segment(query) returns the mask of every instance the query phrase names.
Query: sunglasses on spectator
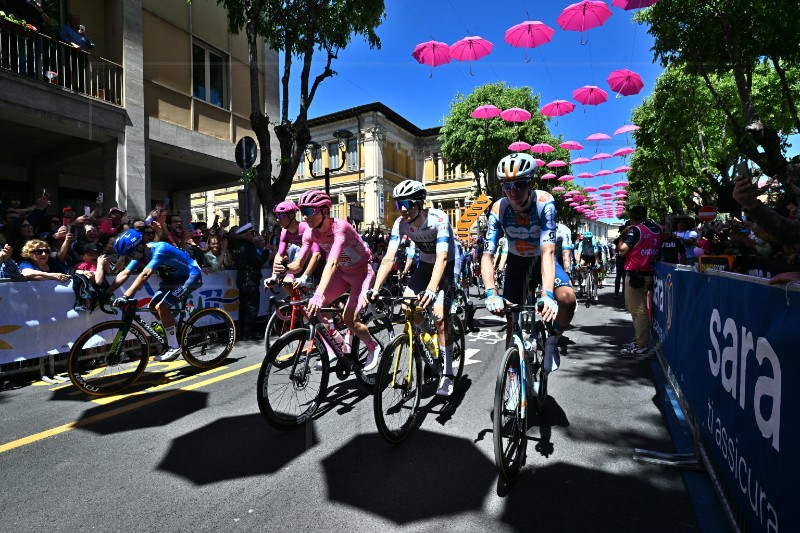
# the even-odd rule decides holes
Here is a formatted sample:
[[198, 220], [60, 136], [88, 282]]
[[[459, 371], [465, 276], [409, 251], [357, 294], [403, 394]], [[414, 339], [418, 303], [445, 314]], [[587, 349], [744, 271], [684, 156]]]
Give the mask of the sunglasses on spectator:
[[504, 192], [509, 192], [513, 190], [516, 192], [521, 192], [530, 189], [530, 181], [516, 181], [509, 183], [503, 183], [501, 187]]
[[31, 223], [27, 222], [20, 224], [20, 227], [33, 227], [33, 225]]
[[406, 209], [410, 209], [415, 206], [417, 201], [415, 200], [396, 200], [395, 203], [397, 209], [405, 208]]
[[48, 254], [50, 253], [49, 249], [44, 248], [40, 248], [32, 251], [33, 254], [38, 254], [36, 255], [43, 254]]
[[317, 212], [317, 208], [311, 207], [302, 207], [304, 208], [300, 208], [301, 213], [303, 216], [308, 217], [312, 216]]

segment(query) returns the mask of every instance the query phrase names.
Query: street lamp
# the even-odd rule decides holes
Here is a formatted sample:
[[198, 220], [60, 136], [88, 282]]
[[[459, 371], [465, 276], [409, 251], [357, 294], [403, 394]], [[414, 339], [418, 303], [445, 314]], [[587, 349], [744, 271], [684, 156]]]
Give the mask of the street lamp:
[[[333, 132], [334, 136], [337, 140], [338, 145], [340, 149], [340, 157], [341, 161], [339, 165], [335, 168], [326, 167], [324, 172], [325, 188], [326, 194], [330, 195], [330, 171], [340, 171], [345, 165], [347, 152], [347, 141], [354, 136], [349, 130], [344, 129], [340, 129]], [[320, 177], [314, 173], [313, 166], [316, 151], [321, 149], [320, 144], [312, 140], [306, 146], [305, 154], [308, 164], [309, 172], [312, 178]]]

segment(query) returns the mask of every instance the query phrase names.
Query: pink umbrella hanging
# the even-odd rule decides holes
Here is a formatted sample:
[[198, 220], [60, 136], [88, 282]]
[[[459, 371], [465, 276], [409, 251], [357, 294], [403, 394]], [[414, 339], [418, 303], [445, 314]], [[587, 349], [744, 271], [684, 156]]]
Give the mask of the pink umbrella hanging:
[[531, 113], [525, 109], [519, 108], [510, 108], [501, 112], [500, 115], [502, 119], [508, 122], [523, 122], [529, 120], [531, 117]]
[[622, 180], [615, 183], [614, 185], [620, 187], [624, 187], [628, 185], [628, 181], [626, 181]]
[[[611, 12], [605, 2], [593, 0], [585, 0], [580, 2], [573, 4], [564, 9], [557, 19], [557, 22], [562, 29], [570, 31], [578, 31], [582, 33], [588, 30], [601, 25], [611, 16]], [[583, 40], [581, 36], [581, 44], [587, 44]]]
[[617, 93], [617, 97], [622, 96], [628, 96], [636, 94], [640, 92], [644, 85], [639, 74], [628, 69], [620, 69], [611, 72], [607, 79], [610, 88]]
[[605, 169], [602, 169], [595, 173], [595, 176], [600, 177], [612, 174], [613, 173], [609, 170]]
[[589, 141], [593, 141], [610, 140], [611, 138], [610, 136], [606, 134], [601, 132], [597, 132], [588, 136], [585, 140]]
[[605, 198], [609, 198], [613, 197], [613, 195], [612, 193], [604, 192], [605, 193], [601, 193], [601, 197]]
[[577, 202], [572, 202], [568, 204], [571, 207], [577, 207], [581, 205]]
[[570, 175], [565, 175], [558, 178], [558, 181], [563, 182], [567, 182], [572, 181], [574, 180], [574, 176]]
[[612, 188], [612, 185], [608, 184], [603, 184], [598, 187], [598, 190], [608, 190]]
[[627, 172], [631, 170], [631, 167], [626, 165], [622, 165], [614, 169], [613, 173], [623, 173]]
[[635, 149], [628, 147], [624, 147], [615, 151], [612, 155], [615, 156], [623, 157], [627, 155], [632, 154], [635, 150]]
[[543, 106], [540, 111], [544, 116], [555, 117], [562, 116], [570, 113], [574, 111], [575, 105], [569, 101], [563, 100], [556, 100]]
[[617, 129], [614, 133], [614, 135], [618, 135], [627, 133], [633, 131], [639, 130], [640, 128], [639, 126], [631, 124], [626, 124]]
[[451, 59], [449, 46], [445, 43], [432, 40], [417, 45], [411, 55], [420, 63], [431, 66], [431, 72], [429, 77], [432, 77], [433, 67], [449, 63]]
[[[553, 188], [552, 191], [559, 192], [565, 191], [565, 188], [560, 186], [557, 186]], [[560, 182], [560, 177], [559, 180]]]
[[548, 167], [553, 168], [563, 167], [567, 165], [568, 164], [561, 160], [555, 160], [547, 164]]
[[512, 142], [507, 148], [511, 151], [522, 151], [527, 150], [531, 148], [531, 145], [526, 142], [522, 141]]
[[644, 8], [649, 7], [659, 2], [661, 0], [613, 0], [612, 5], [619, 8], [626, 10], [630, 10]]
[[612, 157], [610, 154], [601, 152], [594, 155], [591, 159], [595, 161], [600, 160], [604, 160]]
[[559, 144], [559, 147], [571, 151], [576, 150], [580, 150], [584, 149], [583, 145], [582, 145], [576, 141], [570, 140]]
[[594, 176], [594, 174], [589, 172], [581, 172], [583, 173], [579, 173], [577, 177], [579, 178], [586, 179], [593, 178]]
[[598, 190], [598, 189], [594, 187], [585, 187], [584, 190], [586, 192], [590, 192], [588, 193], [595, 192]]
[[478, 119], [486, 119], [493, 118], [499, 116], [501, 112], [500, 109], [493, 105], [489, 104], [480, 106], [471, 112], [471, 117]]
[[574, 165], [580, 165], [584, 164], [592, 162], [591, 161], [591, 160], [585, 157], [579, 157], [570, 162]]
[[541, 167], [545, 165], [545, 161], [541, 160], [543, 159], [534, 158], [534, 161], [537, 167]]
[[527, 48], [534, 48], [542, 44], [549, 42], [554, 34], [554, 30], [540, 21], [525, 21], [506, 30], [504, 40], [506, 42], [512, 46], [519, 48], [525, 48], [525, 62], [529, 62]]
[[582, 104], [587, 105], [598, 105], [607, 101], [607, 93], [603, 90], [596, 86], [587, 85], [573, 91], [573, 98]]
[[551, 173], [546, 173], [539, 178], [542, 180], [548, 180], [555, 179], [557, 176], [555, 174]]
[[[492, 43], [478, 36], [468, 36], [458, 41], [450, 46], [450, 57], [458, 61], [475, 61], [489, 54], [493, 47]], [[472, 75], [471, 62], [470, 64], [470, 74]]]
[[554, 149], [552, 146], [546, 143], [537, 143], [531, 147], [531, 151], [538, 154], [551, 153]]

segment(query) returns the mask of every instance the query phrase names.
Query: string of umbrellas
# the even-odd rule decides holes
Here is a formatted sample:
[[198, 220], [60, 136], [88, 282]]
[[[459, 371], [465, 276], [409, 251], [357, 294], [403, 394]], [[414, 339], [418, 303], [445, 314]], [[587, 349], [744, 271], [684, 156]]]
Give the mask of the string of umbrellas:
[[[629, 183], [624, 180], [619, 180], [612, 184], [604, 182], [596, 187], [587, 186], [582, 189], [590, 196], [583, 196], [578, 189], [567, 190], [561, 185], [552, 188], [552, 192], [565, 192], [564, 196], [575, 211], [591, 220], [620, 217], [623, 212], [627, 193], [624, 189]], [[625, 163], [612, 170], [602, 168], [602, 162], [613, 157], [621, 157], [624, 161], [627, 156], [635, 152], [635, 148], [626, 145], [610, 154], [598, 151], [591, 157], [577, 157], [568, 163], [559, 159], [547, 162], [537, 156], [535, 160], [538, 167], [547, 167], [548, 171], [540, 176], [540, 181], [555, 180], [563, 183], [572, 181], [576, 178], [588, 179], [626, 173], [632, 168]], [[490, 104], [477, 107], [470, 113], [473, 118], [487, 120], [499, 117], [504, 121], [517, 123], [530, 120], [532, 113], [522, 108], [511, 108], [504, 110]], [[529, 151], [538, 156], [551, 153], [556, 149], [548, 143], [537, 143], [532, 145], [524, 141], [516, 141], [507, 146], [510, 151]], [[600, 160], [601, 169], [594, 173], [582, 172], [575, 176], [568, 174], [558, 176], [554, 171], [570, 164], [579, 166]], [[569, 140], [559, 143], [558, 147], [571, 152], [584, 150], [584, 145], [574, 140]], [[614, 136], [624, 134], [641, 129], [636, 124], [625, 124], [614, 131]], [[594, 142], [609, 141], [612, 137], [601, 131], [588, 136], [585, 140]], [[614, 187], [620, 187], [617, 191], [610, 192]]]

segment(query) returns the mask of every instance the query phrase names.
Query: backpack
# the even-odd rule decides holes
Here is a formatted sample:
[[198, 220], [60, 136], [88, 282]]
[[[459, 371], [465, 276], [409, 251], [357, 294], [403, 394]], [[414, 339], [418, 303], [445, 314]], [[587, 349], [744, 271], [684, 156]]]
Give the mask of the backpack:
[[72, 280], [72, 287], [75, 294], [75, 301], [73, 307], [74, 311], [88, 311], [91, 313], [100, 303], [108, 300], [109, 296], [106, 292], [110, 285], [105, 279], [101, 285], [97, 285], [94, 281], [81, 274], [75, 274], [71, 276]]

